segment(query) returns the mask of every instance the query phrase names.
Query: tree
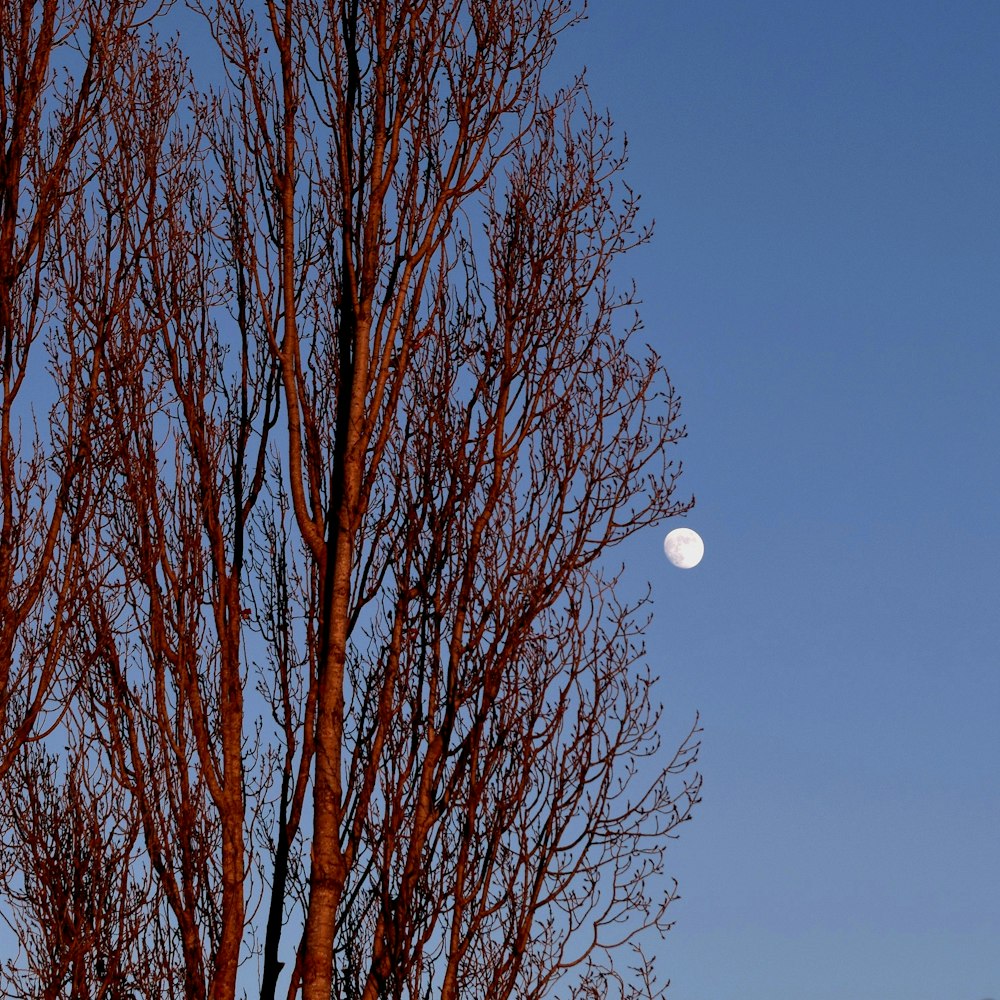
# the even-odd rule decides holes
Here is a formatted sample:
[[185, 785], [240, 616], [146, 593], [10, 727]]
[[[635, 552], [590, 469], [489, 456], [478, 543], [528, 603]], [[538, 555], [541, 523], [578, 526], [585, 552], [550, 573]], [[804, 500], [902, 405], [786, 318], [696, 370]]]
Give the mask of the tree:
[[[57, 691], [57, 713], [93, 789], [112, 787], [142, 833], [126, 857], [151, 927], [145, 951], [162, 993], [232, 998], [241, 961], [258, 952], [262, 997], [274, 997], [284, 967], [289, 996], [364, 998], [581, 995], [653, 996], [658, 988], [641, 947], [646, 930], [664, 931], [673, 888], [663, 882], [663, 849], [698, 800], [695, 730], [661, 760], [656, 706], [642, 648], [646, 599], [627, 600], [607, 553], [622, 540], [690, 507], [674, 499], [680, 402], [655, 356], [633, 354], [635, 292], [615, 290], [612, 274], [621, 256], [645, 238], [609, 118], [594, 112], [582, 81], [548, 96], [541, 81], [558, 36], [577, 16], [568, 0], [289, 0], [256, 8], [226, 1], [203, 9], [229, 83], [207, 91], [180, 52], [131, 22], [107, 80], [112, 99], [93, 127], [101, 169], [81, 168], [53, 256], [55, 294], [79, 340], [101, 350], [68, 381], [87, 385], [85, 413], [54, 446], [73, 472], [63, 477], [77, 559], [53, 566], [52, 579], [77, 595], [66, 641], [49, 658], [73, 682]], [[42, 842], [64, 814], [47, 806], [12, 832], [10, 844]], [[110, 856], [121, 828], [95, 806], [93, 857]], [[71, 769], [53, 801], [82, 787]], [[298, 946], [281, 936], [300, 922]], [[632, 972], [615, 960], [628, 945]]]
[[[90, 475], [91, 423], [104, 347], [101, 325], [79, 315], [86, 262], [62, 251], [62, 238], [89, 175], [100, 170], [102, 150], [93, 143], [95, 127], [107, 109], [112, 67], [136, 27], [137, 6], [129, 0], [6, 3], [0, 16], [0, 297], [0, 779], [13, 764], [18, 750], [58, 718], [66, 691], [52, 698], [53, 689], [68, 681], [65, 668], [73, 656], [66, 646], [77, 611], [76, 594], [81, 576], [80, 532], [93, 507]], [[45, 338], [50, 372], [47, 426], [39, 430], [37, 414], [21, 406], [28, 387], [42, 376], [38, 340]]]

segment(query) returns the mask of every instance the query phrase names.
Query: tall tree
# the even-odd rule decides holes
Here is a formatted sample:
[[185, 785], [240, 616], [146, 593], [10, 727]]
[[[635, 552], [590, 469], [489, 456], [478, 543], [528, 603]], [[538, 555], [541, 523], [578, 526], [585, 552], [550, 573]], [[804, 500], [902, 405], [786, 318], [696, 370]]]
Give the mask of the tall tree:
[[[240, 964], [258, 952], [262, 998], [272, 999], [286, 970], [288, 996], [362, 998], [658, 995], [643, 947], [648, 931], [665, 931], [673, 887], [663, 874], [664, 847], [698, 800], [695, 730], [663, 756], [658, 711], [642, 645], [646, 598], [629, 596], [608, 554], [621, 541], [683, 511], [671, 448], [683, 435], [678, 398], [654, 354], [636, 352], [635, 291], [614, 286], [622, 255], [646, 239], [609, 118], [593, 111], [583, 81], [549, 94], [542, 81], [559, 35], [579, 16], [570, 0], [223, 0], [202, 9], [229, 82], [206, 90], [179, 50], [133, 31], [117, 62], [113, 104], [93, 129], [104, 156], [66, 216], [56, 301], [70, 303], [80, 339], [100, 345], [101, 363], [87, 366], [86, 422], [66, 432], [88, 464], [73, 474], [77, 501], [74, 641], [49, 647], [53, 667], [77, 679], [57, 700], [80, 765], [100, 772], [82, 785], [67, 769], [67, 796], [94, 787], [92, 857], [113, 857], [121, 829], [99, 805], [110, 782], [141, 829], [141, 853], [130, 848], [127, 866], [150, 874], [148, 952], [163, 993], [235, 997]], [[56, 583], [68, 580], [69, 563], [52, 566]], [[46, 805], [38, 823], [64, 822]]]
[[[114, 318], [98, 423], [110, 480], [90, 529], [93, 548], [107, 558], [108, 576], [89, 591], [87, 632], [95, 641], [89, 658], [100, 677], [101, 734], [109, 769], [120, 775], [141, 821], [150, 864], [157, 875], [179, 946], [185, 997], [233, 998], [246, 931], [250, 857], [247, 771], [253, 770], [256, 745], [244, 708], [243, 609], [247, 523], [262, 488], [268, 435], [277, 417], [277, 367], [266, 346], [253, 341], [239, 287], [230, 295], [214, 234], [222, 204], [208, 170], [204, 126], [212, 104], [193, 91], [186, 60], [176, 48], [151, 43], [137, 50], [109, 123], [117, 153], [100, 179], [101, 202], [119, 205], [114, 239], [125, 274], [113, 286], [128, 288], [127, 301], [108, 307]], [[236, 320], [233, 337], [223, 326]]]
[[[116, 63], [132, 36], [139, 7], [129, 0], [99, 3], [76, 0], [18, 0], [0, 9], [0, 462], [0, 779], [13, 764], [19, 748], [57, 721], [66, 699], [56, 689], [66, 683], [67, 642], [76, 613], [81, 564], [79, 539], [93, 502], [90, 477], [91, 424], [104, 348], [101, 329], [81, 322], [77, 309], [87, 260], [67, 259], [60, 244], [62, 229], [77, 207], [79, 191], [100, 167], [103, 151], [94, 141], [94, 128], [107, 109]], [[36, 396], [31, 387], [44, 380], [47, 363], [52, 376], [46, 391]]]

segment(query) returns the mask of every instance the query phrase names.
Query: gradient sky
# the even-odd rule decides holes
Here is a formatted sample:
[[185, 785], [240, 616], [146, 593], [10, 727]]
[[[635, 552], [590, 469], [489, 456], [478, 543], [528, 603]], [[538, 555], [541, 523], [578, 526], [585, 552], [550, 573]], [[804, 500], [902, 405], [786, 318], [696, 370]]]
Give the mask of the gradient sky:
[[1000, 2], [651, 0], [597, 1], [588, 23], [565, 38], [555, 73], [585, 61], [596, 105], [609, 107], [630, 141], [632, 179], [657, 227], [654, 242], [628, 261], [643, 294], [647, 334], [682, 392], [690, 435], [683, 447], [687, 486], [699, 503], [686, 522], [706, 539], [706, 560], [694, 571], [673, 570], [663, 559], [660, 534], [638, 540], [623, 555], [636, 579], [652, 578], [657, 604], [648, 646], [664, 678], [670, 736], [699, 708], [704, 721], [704, 804], [671, 854], [683, 897], [658, 964], [673, 979], [672, 1000], [977, 1000], [1000, 995], [1000, 594], [998, 510], [1000, 474]]

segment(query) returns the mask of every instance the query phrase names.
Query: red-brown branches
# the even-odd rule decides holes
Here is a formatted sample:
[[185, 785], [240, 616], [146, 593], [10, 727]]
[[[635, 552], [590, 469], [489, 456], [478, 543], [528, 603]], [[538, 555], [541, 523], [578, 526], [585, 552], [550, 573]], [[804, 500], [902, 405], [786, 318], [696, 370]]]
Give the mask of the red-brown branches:
[[[194, 64], [139, 23], [138, 4], [16, 4], [0, 22], [4, 66], [0, 324], [4, 352], [0, 444], [0, 778], [20, 820], [10, 826], [3, 877], [25, 956], [17, 987], [49, 996], [119, 996], [144, 964], [147, 995], [229, 999], [259, 971], [261, 997], [345, 998], [655, 996], [659, 990], [643, 949], [650, 933], [665, 931], [674, 888], [663, 869], [665, 847], [698, 801], [697, 728], [664, 754], [655, 682], [644, 662], [645, 597], [630, 597], [611, 556], [616, 544], [690, 507], [676, 497], [680, 402], [656, 356], [636, 348], [635, 292], [619, 280], [623, 255], [646, 238], [610, 120], [594, 111], [582, 82], [547, 96], [542, 77], [559, 35], [578, 15], [569, 0], [279, 0], [202, 4], [219, 63]], [[27, 373], [43, 346], [51, 378], [48, 428], [21, 438]], [[65, 84], [52, 67], [62, 45], [73, 46]], [[50, 734], [66, 751], [25, 748]], [[153, 11], [151, 26], [171, 25], [170, 11]], [[132, 947], [114, 944], [143, 926]]]

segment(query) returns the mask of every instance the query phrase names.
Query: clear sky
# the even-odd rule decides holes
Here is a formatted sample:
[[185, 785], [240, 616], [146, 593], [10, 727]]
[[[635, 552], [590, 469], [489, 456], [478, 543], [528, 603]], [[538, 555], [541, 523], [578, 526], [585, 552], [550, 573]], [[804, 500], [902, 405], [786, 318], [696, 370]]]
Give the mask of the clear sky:
[[663, 560], [660, 535], [640, 539], [623, 554], [636, 577], [653, 579], [657, 604], [648, 645], [663, 675], [671, 733], [700, 708], [705, 728], [704, 804], [671, 855], [683, 896], [659, 963], [673, 981], [672, 1000], [976, 1000], [1000, 996], [1000, 503], [1000, 3], [906, 1], [596, 0], [589, 23], [566, 38], [556, 70], [586, 61], [596, 105], [609, 107], [631, 142], [631, 179], [658, 228], [653, 244], [629, 259], [645, 301], [647, 333], [683, 394], [690, 437], [683, 447], [688, 487], [699, 503], [686, 522], [706, 539], [706, 560], [694, 571], [674, 570]]

